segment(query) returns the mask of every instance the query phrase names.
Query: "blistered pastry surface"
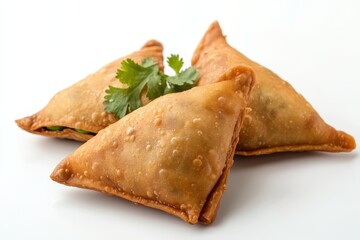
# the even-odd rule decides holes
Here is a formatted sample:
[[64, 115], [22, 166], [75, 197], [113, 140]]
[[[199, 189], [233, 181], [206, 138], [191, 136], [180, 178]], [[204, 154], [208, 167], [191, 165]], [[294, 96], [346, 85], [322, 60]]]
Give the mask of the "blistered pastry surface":
[[[81, 129], [91, 132], [96, 133], [110, 124], [118, 120], [111, 114], [104, 112], [104, 101], [105, 91], [109, 85], [117, 87], [126, 87], [126, 85], [122, 85], [116, 77], [116, 72], [123, 60], [130, 58], [137, 62], [141, 62], [146, 58], [151, 58], [158, 62], [161, 69], [163, 69], [163, 58], [162, 51], [163, 49], [162, 44], [154, 40], [150, 40], [140, 50], [124, 57], [118, 59], [104, 66], [94, 73], [87, 76], [87, 77], [71, 86], [57, 93], [42, 110], [32, 116], [16, 121], [20, 127], [26, 130], [34, 133], [56, 137], [60, 137], [71, 138], [75, 140], [87, 140], [83, 138], [79, 138], [76, 132], [69, 135], [65, 132], [54, 133], [50, 131], [45, 131], [41, 128], [49, 126], [63, 126], [69, 128]], [[144, 103], [148, 102], [144, 98]]]
[[215, 82], [224, 80], [224, 73], [236, 67], [244, 68], [247, 66], [253, 70], [256, 79], [254, 88], [250, 96], [249, 105], [251, 111], [245, 119], [240, 134], [240, 139], [237, 148], [237, 153], [243, 155], [249, 155], [266, 154], [274, 152], [291, 151], [307, 151], [311, 150], [334, 151], [350, 151], [355, 148], [355, 141], [351, 136], [341, 131], [338, 131], [326, 123], [309, 103], [292, 86], [270, 70], [251, 60], [230, 46], [223, 35], [220, 27], [218, 23], [214, 22], [209, 28], [195, 51], [192, 62], [195, 68], [199, 70], [201, 74], [199, 84], [204, 85]]
[[[226, 183], [226, 178], [232, 163], [232, 159], [237, 141], [240, 120], [246, 104], [239, 85], [234, 80], [196, 88], [185, 92], [163, 96], [155, 100], [146, 106], [135, 111], [114, 124], [99, 132], [97, 136], [90, 140], [61, 162], [52, 174], [52, 178], [56, 181], [69, 185], [94, 189], [113, 194], [141, 204], [161, 209], [175, 215], [191, 223], [196, 223], [209, 198], [213, 206], [207, 206], [208, 210], [206, 214], [208, 224], [215, 216], [215, 212]], [[236, 103], [239, 107], [233, 108]]]

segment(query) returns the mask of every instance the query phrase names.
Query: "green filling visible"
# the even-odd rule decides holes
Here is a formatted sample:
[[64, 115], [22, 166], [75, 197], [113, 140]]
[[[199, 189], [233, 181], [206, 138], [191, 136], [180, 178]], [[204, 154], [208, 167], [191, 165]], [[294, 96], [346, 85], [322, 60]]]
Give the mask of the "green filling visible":
[[83, 134], [93, 134], [93, 133], [85, 130], [79, 129], [74, 129], [75, 131]]
[[50, 126], [45, 128], [48, 130], [51, 131], [61, 131], [65, 128], [62, 126]]
[[92, 135], [96, 135], [96, 133], [95, 133], [81, 129], [69, 128], [62, 126], [48, 126], [50, 127], [45, 127], [46, 130], [51, 131], [61, 131], [67, 128], [67, 129], [71, 129], [79, 133]]

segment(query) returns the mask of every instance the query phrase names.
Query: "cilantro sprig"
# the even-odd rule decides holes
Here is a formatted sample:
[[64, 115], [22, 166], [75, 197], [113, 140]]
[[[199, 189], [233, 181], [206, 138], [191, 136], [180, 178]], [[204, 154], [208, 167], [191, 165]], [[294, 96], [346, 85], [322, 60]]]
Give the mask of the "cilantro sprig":
[[141, 99], [141, 93], [146, 85], [147, 89], [146, 97], [151, 100], [153, 100], [161, 96], [166, 94], [188, 90], [194, 86], [200, 74], [192, 67], [186, 69], [181, 71], [184, 63], [182, 58], [177, 55], [172, 54], [167, 60], [168, 65], [175, 71], [175, 76], [170, 76], [162, 73], [159, 68], [157, 62], [149, 58], [145, 59], [141, 64], [136, 64], [132, 59], [127, 59], [121, 62], [121, 66], [117, 71], [116, 78], [122, 83], [127, 85], [127, 88], [119, 88], [111, 86], [106, 90], [105, 100], [104, 103], [106, 112], [114, 114], [116, 118], [120, 118], [142, 106]]

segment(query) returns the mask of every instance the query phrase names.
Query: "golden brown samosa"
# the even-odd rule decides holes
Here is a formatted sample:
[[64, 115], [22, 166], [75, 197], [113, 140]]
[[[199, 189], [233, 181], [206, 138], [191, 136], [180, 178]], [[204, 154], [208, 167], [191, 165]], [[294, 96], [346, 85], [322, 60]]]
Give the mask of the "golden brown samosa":
[[166, 95], [161, 97], [125, 116], [117, 122], [102, 130], [95, 136], [67, 157], [56, 167], [51, 176], [53, 180], [66, 185], [91, 189], [118, 196], [138, 204], [159, 209], [179, 217], [192, 224], [199, 222], [209, 225], [213, 220], [221, 197], [226, 187], [226, 180], [233, 162], [233, 157], [245, 111], [246, 100], [253, 84], [252, 79], [244, 79], [240, 81], [225, 81], [201, 87], [196, 87], [184, 92]]
[[227, 71], [238, 65], [246, 65], [250, 67], [254, 70], [256, 77], [256, 82], [251, 96], [249, 102], [249, 106], [252, 110], [246, 118], [240, 133], [241, 137], [236, 149], [236, 153], [242, 155], [257, 155], [288, 151], [314, 151], [345, 152], [353, 150], [356, 145], [353, 137], [326, 124], [320, 116], [306, 100], [303, 96], [296, 92], [292, 86], [270, 70], [251, 60], [230, 46], [223, 35], [218, 22], [214, 22], [208, 29], [194, 53], [192, 61], [193, 66], [201, 73], [198, 85], [205, 85], [213, 82], [222, 81], [222, 75]]
[[[163, 70], [163, 47], [161, 43], [154, 40], [150, 40], [139, 50], [131, 54], [116, 60], [106, 65], [96, 72], [88, 76], [84, 79], [65, 89], [57, 93], [50, 101], [45, 108], [33, 115], [16, 121], [19, 127], [32, 133], [53, 137], [73, 139], [80, 141], [86, 141], [92, 137], [100, 130], [117, 121], [112, 114], [104, 112], [104, 101], [105, 91], [109, 85], [117, 87], [127, 87], [116, 80], [116, 71], [120, 66], [122, 61], [129, 58], [140, 64], [145, 58], [150, 58], [157, 62], [161, 70]], [[145, 105], [148, 101], [143, 93], [142, 101]]]

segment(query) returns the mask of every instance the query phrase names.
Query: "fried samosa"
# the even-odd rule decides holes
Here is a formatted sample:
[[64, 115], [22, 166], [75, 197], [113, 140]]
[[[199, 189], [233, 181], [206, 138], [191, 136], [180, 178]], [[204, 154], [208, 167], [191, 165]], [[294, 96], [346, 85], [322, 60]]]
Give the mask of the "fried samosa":
[[102, 130], [95, 136], [67, 157], [56, 167], [51, 176], [53, 180], [66, 185], [96, 190], [121, 197], [135, 203], [162, 210], [179, 217], [185, 221], [192, 224], [199, 222], [208, 224], [213, 221], [221, 196], [225, 190], [227, 177], [233, 162], [233, 157], [239, 135], [239, 131], [245, 114], [246, 101], [253, 84], [251, 78], [240, 81], [225, 81], [201, 87], [196, 87], [184, 92], [166, 95], [161, 97], [125, 116], [117, 122]]
[[353, 150], [356, 146], [354, 138], [346, 133], [335, 129], [327, 124], [307, 101], [303, 96], [296, 92], [292, 86], [270, 70], [251, 60], [230, 46], [223, 35], [218, 22], [214, 22], [208, 29], [194, 53], [192, 60], [192, 65], [201, 73], [198, 85], [203, 85], [224, 80], [222, 76], [227, 71], [238, 65], [243, 65], [251, 67], [254, 71], [256, 76], [256, 82], [251, 96], [249, 102], [249, 106], [252, 110], [245, 119], [240, 133], [241, 137], [236, 149], [236, 153], [240, 155], [253, 155], [268, 154], [276, 152], [295, 151], [314, 151], [347, 152]]
[[[161, 70], [163, 70], [163, 54], [162, 56], [163, 47], [161, 43], [154, 40], [150, 40], [138, 51], [109, 63], [96, 72], [88, 76], [84, 79], [65, 89], [57, 93], [50, 101], [45, 108], [33, 115], [16, 121], [19, 127], [29, 132], [52, 137], [65, 138], [81, 141], [86, 141], [92, 137], [100, 130], [117, 121], [112, 114], [104, 112], [104, 101], [105, 91], [109, 85], [117, 87], [127, 87], [116, 80], [116, 72], [122, 61], [129, 58], [140, 64], [145, 58], [150, 58], [157, 62]], [[144, 93], [142, 99], [143, 104], [149, 102]]]

